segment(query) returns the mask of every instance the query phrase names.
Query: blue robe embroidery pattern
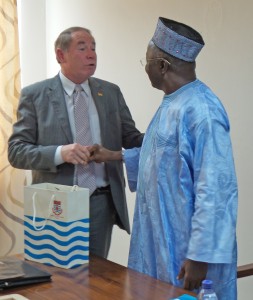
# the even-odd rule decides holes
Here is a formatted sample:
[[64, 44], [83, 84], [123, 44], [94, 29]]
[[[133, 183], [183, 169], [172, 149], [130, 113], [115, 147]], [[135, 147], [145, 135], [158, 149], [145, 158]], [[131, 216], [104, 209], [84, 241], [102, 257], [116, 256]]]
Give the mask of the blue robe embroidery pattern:
[[232, 300], [237, 299], [236, 278], [237, 255], [236, 234], [237, 205], [238, 191], [232, 149], [229, 132], [230, 128], [228, 119], [225, 109], [219, 100], [207, 86], [199, 80], [195, 80], [169, 95], [165, 95], [146, 132], [143, 144], [141, 149], [130, 149], [125, 151], [125, 159], [130, 190], [137, 190], [137, 195], [130, 249], [128, 266], [133, 269], [177, 286], [182, 286], [182, 281], [177, 280], [177, 276], [185, 259], [208, 262], [208, 271], [207, 278], [214, 281], [215, 290], [219, 300], [227, 299]]

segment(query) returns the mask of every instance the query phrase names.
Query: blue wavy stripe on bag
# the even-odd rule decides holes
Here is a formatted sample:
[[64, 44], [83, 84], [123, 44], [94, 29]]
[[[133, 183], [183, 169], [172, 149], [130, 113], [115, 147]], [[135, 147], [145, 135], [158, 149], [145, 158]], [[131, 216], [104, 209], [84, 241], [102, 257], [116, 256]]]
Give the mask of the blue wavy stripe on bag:
[[[68, 222], [64, 222], [56, 220], [54, 220], [50, 219], [50, 222], [53, 222], [59, 225], [59, 226], [66, 227], [78, 221], [79, 222], [85, 223], [89, 223], [90, 221], [89, 217], [84, 219]], [[36, 222], [40, 222], [45, 221], [45, 218], [36, 217]], [[25, 218], [27, 218], [31, 220], [32, 222], [33, 218], [34, 217], [25, 215]]]
[[25, 241], [25, 245], [26, 245], [35, 250], [42, 250], [49, 249], [56, 253], [58, 255], [62, 256], [66, 256], [73, 252], [73, 251], [77, 250], [84, 251], [88, 251], [89, 249], [90, 248], [86, 246], [82, 246], [78, 245], [74, 246], [68, 250], [66, 251], [62, 251], [57, 248], [53, 247], [53, 246], [48, 244], [40, 245], [35, 245], [26, 240]]
[[48, 235], [36, 236], [31, 234], [27, 231], [25, 231], [24, 234], [31, 239], [39, 241], [44, 240], [51, 240], [55, 242], [55, 243], [60, 245], [61, 246], [67, 246], [72, 243], [76, 241], [80, 241], [87, 242], [89, 241], [89, 237], [84, 237], [79, 235], [72, 238], [67, 241], [62, 241], [52, 236], [47, 234]]
[[[52, 226], [48, 225], [47, 225], [43, 228], [42, 232], [45, 232], [45, 230], [51, 231], [60, 236], [67, 236], [71, 234], [79, 231], [82, 232], [89, 232], [89, 228], [86, 228], [79, 226], [74, 227], [68, 231], [64, 232], [59, 230]], [[25, 221], [24, 222], [24, 226], [34, 231], [34, 229], [33, 225]]]
[[66, 261], [62, 260], [59, 259], [54, 256], [49, 254], [45, 254], [37, 255], [32, 253], [26, 249], [25, 250], [25, 254], [28, 255], [34, 259], [38, 260], [38, 261], [42, 259], [52, 259], [50, 260], [54, 261], [60, 265], [65, 266], [66, 266], [71, 262], [78, 259], [84, 261], [89, 259], [89, 255], [75, 255], [70, 258], [67, 260]]

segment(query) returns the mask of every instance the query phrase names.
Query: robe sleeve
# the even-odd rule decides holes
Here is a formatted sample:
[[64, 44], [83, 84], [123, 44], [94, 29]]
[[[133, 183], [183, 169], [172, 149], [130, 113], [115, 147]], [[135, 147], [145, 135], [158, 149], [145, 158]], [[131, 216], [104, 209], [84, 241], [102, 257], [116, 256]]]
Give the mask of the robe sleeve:
[[126, 169], [127, 176], [129, 188], [131, 192], [135, 192], [137, 188], [137, 183], [139, 166], [139, 162], [140, 152], [141, 148], [133, 148], [131, 149], [126, 149], [124, 152], [124, 158]]
[[217, 119], [208, 119], [199, 124], [193, 134], [195, 141], [193, 165], [194, 194], [194, 212], [191, 223], [191, 231], [187, 257], [194, 260], [212, 263], [231, 263], [235, 258], [233, 256], [235, 243], [235, 239], [237, 207], [237, 182], [235, 172], [231, 143], [229, 133], [229, 124], [225, 122], [221, 122]]

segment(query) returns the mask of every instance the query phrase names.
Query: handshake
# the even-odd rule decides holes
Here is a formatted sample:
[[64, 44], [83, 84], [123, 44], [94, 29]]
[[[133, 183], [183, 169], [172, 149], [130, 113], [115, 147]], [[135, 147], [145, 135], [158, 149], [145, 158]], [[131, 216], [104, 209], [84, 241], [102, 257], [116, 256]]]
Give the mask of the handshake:
[[92, 161], [96, 162], [97, 163], [105, 162], [109, 161], [122, 160], [122, 151], [112, 151], [107, 149], [100, 145], [96, 144], [95, 144], [91, 146], [85, 146], [75, 143], [71, 144], [62, 146], [61, 151], [61, 155], [63, 160], [67, 163], [71, 163], [77, 165], [77, 164], [81, 164], [85, 165]]
[[112, 151], [100, 145], [96, 144], [87, 147], [88, 151], [89, 151], [90, 155], [89, 161], [94, 161], [98, 163], [109, 161], [122, 160], [122, 151]]

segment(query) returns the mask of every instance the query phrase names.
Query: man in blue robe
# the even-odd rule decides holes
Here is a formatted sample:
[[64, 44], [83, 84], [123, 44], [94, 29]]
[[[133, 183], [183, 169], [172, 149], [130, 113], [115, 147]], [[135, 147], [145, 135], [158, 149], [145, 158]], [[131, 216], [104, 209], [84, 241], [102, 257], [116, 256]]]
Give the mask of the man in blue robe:
[[[187, 25], [163, 18], [159, 18], [155, 33], [147, 48], [145, 68], [153, 87], [164, 91], [165, 95], [146, 132], [141, 149], [124, 150], [124, 160], [126, 165], [129, 185], [131, 190], [137, 190], [137, 194], [128, 266], [133, 269], [177, 286], [197, 292], [204, 278], [212, 279], [219, 300], [237, 300], [236, 276], [237, 262], [236, 227], [238, 191], [229, 131], [230, 129], [228, 117], [222, 104], [215, 94], [202, 82], [195, 77], [195, 60], [204, 43], [200, 34]], [[94, 152], [93, 158], [96, 162], [122, 159], [122, 153], [110, 151], [100, 146], [92, 148]]]

